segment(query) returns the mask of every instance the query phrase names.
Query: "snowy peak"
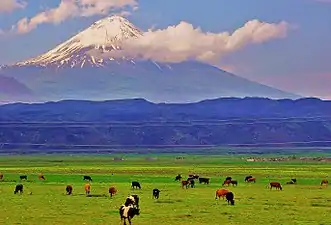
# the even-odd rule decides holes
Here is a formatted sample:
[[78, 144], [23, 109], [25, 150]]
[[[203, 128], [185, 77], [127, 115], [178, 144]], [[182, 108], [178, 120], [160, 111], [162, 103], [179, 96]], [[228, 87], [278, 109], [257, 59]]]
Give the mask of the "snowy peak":
[[105, 60], [100, 57], [101, 53], [115, 51], [121, 49], [121, 43], [126, 40], [132, 38], [137, 38], [141, 36], [142, 32], [126, 19], [119, 16], [111, 16], [95, 22], [88, 28], [46, 53], [26, 61], [17, 63], [16, 66], [21, 66], [30, 65], [46, 67], [83, 67], [85, 66], [100, 67], [114, 60], [113, 58], [109, 58], [109, 60]]

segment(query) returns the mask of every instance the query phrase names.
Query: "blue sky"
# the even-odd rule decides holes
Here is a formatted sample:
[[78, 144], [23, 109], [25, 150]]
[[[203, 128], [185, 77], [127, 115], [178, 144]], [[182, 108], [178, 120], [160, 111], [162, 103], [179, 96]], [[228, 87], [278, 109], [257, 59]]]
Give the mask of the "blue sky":
[[[203, 1], [193, 0], [137, 0], [138, 10], [132, 10], [129, 5], [116, 11], [128, 10], [132, 13], [127, 17], [133, 24], [145, 31], [150, 28], [164, 29], [169, 26], [176, 25], [183, 21], [190, 23], [195, 27], [199, 27], [205, 32], [219, 33], [226, 31], [232, 32], [241, 27], [248, 21], [256, 19], [268, 23], [278, 23], [284, 20], [292, 26], [288, 32], [285, 38], [273, 39], [259, 44], [249, 45], [227, 54], [217, 63], [220, 67], [246, 78], [286, 90], [301, 94], [326, 98], [331, 98], [331, 51], [331, 46], [329, 42], [331, 38], [331, 1], [305, 0], [213, 0]], [[20, 34], [10, 32], [11, 27], [24, 17], [31, 18], [42, 11], [58, 7], [60, 0], [30, 0], [25, 2], [24, 6], [5, 10], [0, 8], [0, 28], [2, 32], [0, 36], [0, 64], [7, 64], [26, 59], [42, 53], [54, 47], [88, 26], [95, 21], [105, 16], [96, 14], [90, 16], [69, 18], [58, 24], [48, 23], [41, 24], [29, 32]], [[3, 0], [8, 2], [15, 0]]]

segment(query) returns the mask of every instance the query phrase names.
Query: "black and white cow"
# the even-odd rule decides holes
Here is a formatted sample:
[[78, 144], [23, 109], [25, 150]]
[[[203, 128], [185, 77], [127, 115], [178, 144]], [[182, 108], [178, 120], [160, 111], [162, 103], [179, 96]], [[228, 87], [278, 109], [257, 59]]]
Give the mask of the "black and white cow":
[[159, 189], [153, 189], [153, 198], [158, 199], [159, 199], [159, 195], [160, 191]]
[[128, 197], [127, 198], [124, 204], [126, 206], [133, 205], [137, 208], [139, 208], [139, 196], [135, 194], [133, 195], [132, 195]]
[[23, 192], [23, 184], [17, 184], [14, 191], [14, 194], [17, 194], [19, 191], [21, 195]]
[[140, 209], [131, 204], [127, 206], [123, 205], [122, 205], [119, 210], [121, 221], [122, 223], [124, 220], [124, 225], [127, 225], [126, 221], [127, 219], [130, 225], [132, 224], [131, 221], [134, 216], [140, 214]]

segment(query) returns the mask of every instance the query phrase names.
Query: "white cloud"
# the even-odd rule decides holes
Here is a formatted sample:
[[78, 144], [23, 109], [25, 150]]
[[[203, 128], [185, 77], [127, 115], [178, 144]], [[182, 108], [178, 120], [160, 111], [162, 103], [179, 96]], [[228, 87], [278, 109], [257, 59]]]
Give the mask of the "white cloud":
[[146, 31], [141, 38], [128, 40], [123, 43], [123, 50], [114, 52], [107, 53], [102, 57], [119, 57], [123, 56], [130, 57], [137, 57], [145, 59], [149, 59], [161, 62], [179, 62], [187, 60], [196, 60], [204, 62], [214, 63], [218, 62], [225, 55], [234, 52], [251, 44], [259, 44], [274, 39], [285, 38], [290, 28], [289, 24], [283, 21], [279, 23], [267, 23], [257, 20], [253, 20], [248, 22], [242, 27], [234, 31], [233, 33], [225, 32], [218, 33], [204, 32], [199, 28], [195, 28], [193, 25], [186, 22], [181, 22], [175, 26], [170, 26], [166, 29], [152, 30]]
[[27, 4], [25, 1], [19, 0], [1, 0], [0, 7], [0, 13], [12, 12], [13, 11], [17, 9], [25, 8]]
[[[61, 1], [58, 7], [41, 12], [31, 18], [23, 18], [17, 22], [17, 24], [12, 27], [12, 31], [20, 34], [24, 34], [29, 32], [36, 28], [39, 25], [46, 23], [50, 23], [57, 24], [74, 17], [87, 17], [95, 15], [105, 15], [114, 10], [123, 9], [121, 8], [130, 7], [134, 8], [138, 6], [136, 0], [61, 0]], [[127, 12], [124, 14], [128, 14]]]

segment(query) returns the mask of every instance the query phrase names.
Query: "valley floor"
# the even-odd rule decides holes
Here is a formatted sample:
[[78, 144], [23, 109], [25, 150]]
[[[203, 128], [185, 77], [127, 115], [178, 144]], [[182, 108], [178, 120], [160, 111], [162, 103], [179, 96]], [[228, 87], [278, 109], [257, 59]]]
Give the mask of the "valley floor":
[[[249, 162], [238, 156], [200, 156], [184, 155], [180, 157], [173, 155], [155, 155], [148, 157], [144, 155], [125, 156], [122, 161], [120, 156], [115, 161], [113, 155], [95, 156], [0, 156], [0, 171], [4, 176], [4, 180], [0, 182], [0, 224], [24, 224], [28, 225], [43, 224], [98, 224], [102, 225], [107, 224], [115, 225], [120, 224], [119, 209], [129, 194], [139, 194], [141, 214], [133, 219], [133, 224], [146, 225], [158, 224], [165, 225], [189, 224], [193, 225], [212, 224], [307, 224], [311, 225], [326, 224], [331, 224], [331, 193], [328, 187], [320, 187], [321, 179], [328, 179], [331, 169], [331, 164], [326, 162], [287, 161], [283, 162]], [[225, 187], [234, 193], [236, 202], [234, 206], [228, 205], [223, 199], [215, 200], [215, 191], [220, 188], [226, 176], [230, 176], [238, 181], [238, 187]], [[196, 182], [196, 188], [182, 189], [179, 182], [174, 181], [175, 176], [180, 173], [186, 179], [188, 175], [192, 173], [211, 178], [211, 183], [207, 185]], [[92, 176], [91, 189], [92, 197], [85, 197], [83, 174]], [[265, 187], [271, 181], [278, 181], [282, 183], [283, 191], [271, 190]], [[24, 183], [24, 195], [13, 194], [16, 183]], [[112, 199], [108, 195], [108, 186], [115, 186], [119, 192]], [[152, 188], [157, 188], [161, 190], [159, 201], [152, 199]], [[250, 174], [257, 178], [257, 183], [244, 183], [244, 177]], [[139, 181], [142, 186], [142, 190], [134, 190], [130, 188], [132, 181]], [[65, 187], [69, 184], [73, 186], [73, 196], [65, 196]], [[292, 178], [296, 178], [299, 183], [295, 185], [285, 185]], [[46, 178], [45, 182], [38, 180], [38, 173], [43, 173]], [[28, 180], [20, 182], [19, 175], [27, 175]]]

